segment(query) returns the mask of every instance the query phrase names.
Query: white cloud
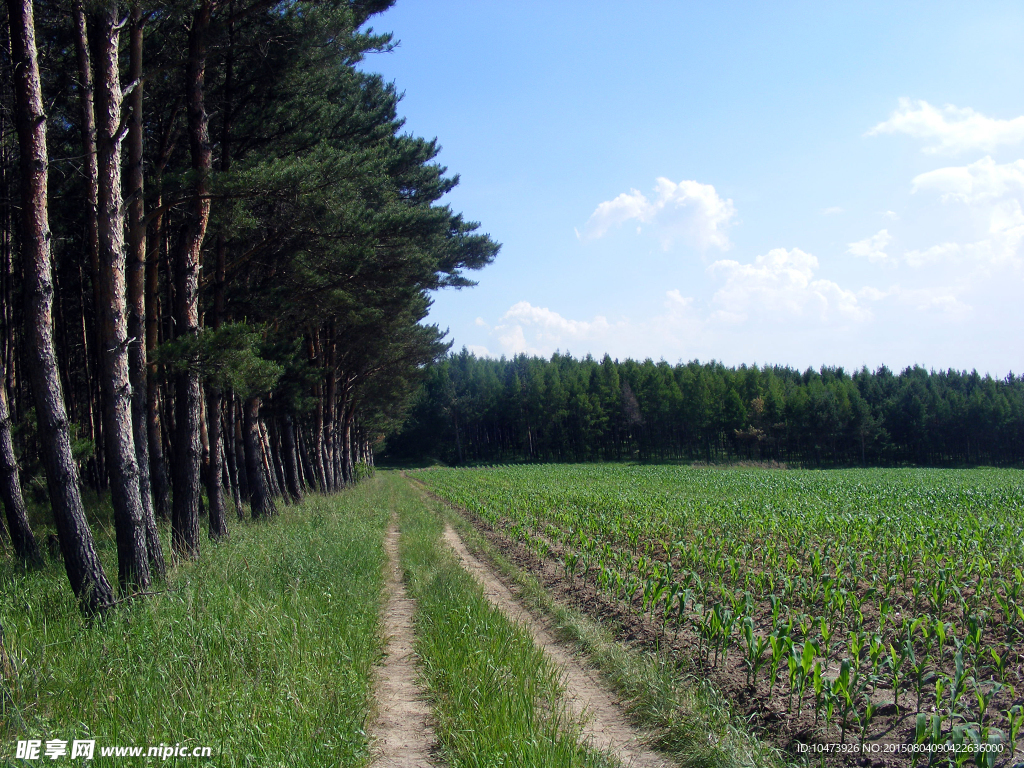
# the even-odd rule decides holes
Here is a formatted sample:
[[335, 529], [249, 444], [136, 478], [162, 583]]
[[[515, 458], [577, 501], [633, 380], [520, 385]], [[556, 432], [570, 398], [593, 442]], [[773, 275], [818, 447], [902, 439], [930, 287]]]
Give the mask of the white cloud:
[[493, 329], [504, 353], [511, 355], [522, 353], [541, 355], [549, 354], [557, 349], [571, 349], [606, 336], [613, 327], [604, 316], [597, 316], [591, 321], [571, 320], [548, 308], [535, 306], [527, 301], [520, 301], [509, 308]]
[[826, 208], [822, 211], [823, 215], [833, 215], [838, 214], [844, 212], [844, 208], [837, 206], [832, 206]]
[[486, 322], [483, 318], [478, 316], [474, 321], [476, 326], [481, 327], [487, 327], [488, 324]]
[[940, 193], [944, 201], [957, 200], [970, 204], [978, 203], [1024, 192], [1024, 159], [1006, 164], [998, 164], [988, 156], [968, 165], [941, 168], [915, 176], [912, 182], [912, 190], [916, 192], [923, 190], [934, 191]]
[[493, 356], [486, 346], [478, 345], [472, 345], [466, 345], [469, 352], [479, 358], [484, 358]]
[[907, 264], [913, 267], [920, 267], [951, 260], [962, 253], [962, 247], [956, 242], [945, 242], [928, 248], [924, 250], [912, 250], [905, 253], [903, 257]]
[[926, 262], [961, 254], [976, 262], [994, 264], [1021, 264], [1021, 249], [1024, 244], [1024, 212], [1021, 205], [1024, 200], [1024, 159], [1005, 164], [998, 164], [989, 156], [968, 165], [941, 168], [917, 176], [913, 179], [912, 188], [914, 192], [924, 191], [938, 194], [943, 203], [959, 203], [965, 207], [973, 222], [975, 240], [966, 244], [946, 243], [921, 251], [912, 251], [905, 255], [908, 263], [918, 266]]
[[556, 333], [576, 337], [586, 336], [596, 330], [609, 327], [608, 321], [603, 316], [598, 316], [591, 322], [570, 320], [547, 308], [536, 307], [526, 301], [520, 301], [511, 307], [502, 318], [502, 321], [510, 321], [532, 326]]
[[870, 312], [859, 305], [857, 295], [830, 281], [813, 278], [818, 265], [817, 257], [797, 249], [788, 250], [779, 248], [756, 258], [754, 264], [743, 264], [730, 260], [722, 260], [714, 263], [706, 270], [712, 275], [724, 278], [725, 284], [713, 295], [712, 302], [720, 308], [717, 318], [736, 322], [757, 315], [766, 319], [779, 320], [794, 318], [805, 318], [826, 321], [835, 319], [861, 321], [870, 318]]
[[1008, 120], [987, 117], [969, 108], [959, 108], [953, 105], [937, 108], [922, 100], [916, 101], [901, 97], [898, 108], [889, 119], [868, 130], [867, 135], [902, 133], [925, 142], [923, 151], [927, 153], [974, 151], [993, 151], [998, 146], [1018, 143], [1024, 139], [1024, 116]]
[[951, 320], [963, 320], [972, 311], [972, 307], [964, 302], [958, 297], [955, 289], [941, 286], [937, 287], [904, 289], [897, 286], [892, 292], [899, 303], [910, 307], [919, 312], [940, 314]]
[[874, 235], [863, 240], [852, 243], [848, 246], [847, 253], [859, 257], [864, 257], [873, 263], [887, 261], [888, 255], [884, 250], [891, 241], [891, 237], [885, 228]]
[[885, 218], [894, 221], [900, 219], [899, 215], [896, 212], [889, 210], [886, 211], [881, 214]]
[[721, 199], [713, 186], [690, 180], [683, 180], [677, 184], [662, 176], [656, 180], [653, 202], [636, 189], [599, 204], [585, 225], [582, 236], [589, 239], [600, 238], [613, 228], [634, 219], [641, 224], [649, 224], [654, 228], [666, 249], [677, 239], [682, 239], [702, 249], [714, 247], [724, 250], [731, 246], [725, 230], [736, 213], [731, 199]]
[[538, 307], [522, 300], [509, 308], [490, 332], [491, 338], [496, 338], [501, 353], [510, 356], [522, 353], [547, 356], [557, 350], [570, 351], [579, 357], [588, 353], [599, 355], [607, 352], [624, 357], [629, 356], [641, 358], [648, 355], [656, 357], [688, 354], [701, 337], [702, 321], [693, 306], [694, 299], [683, 295], [678, 289], [665, 291], [662, 311], [642, 320], [623, 319], [613, 322], [599, 314], [591, 320], [574, 320], [546, 307]]

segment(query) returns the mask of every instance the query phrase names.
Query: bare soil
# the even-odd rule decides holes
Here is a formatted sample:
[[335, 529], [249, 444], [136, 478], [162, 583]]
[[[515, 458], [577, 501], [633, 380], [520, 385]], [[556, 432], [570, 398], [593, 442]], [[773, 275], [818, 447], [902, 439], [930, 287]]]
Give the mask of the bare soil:
[[417, 675], [413, 645], [413, 616], [416, 603], [406, 595], [398, 564], [397, 545], [399, 532], [393, 521], [387, 533], [385, 547], [389, 559], [387, 577], [389, 598], [384, 617], [386, 631], [389, 639], [376, 690], [378, 713], [372, 729], [375, 740], [375, 758], [371, 765], [375, 768], [438, 768], [444, 764], [436, 756], [437, 748], [432, 729], [430, 708], [417, 681]]
[[567, 705], [571, 712], [585, 721], [584, 736], [595, 749], [613, 754], [623, 765], [633, 768], [670, 768], [671, 762], [646, 747], [644, 735], [629, 723], [618, 701], [598, 679], [596, 672], [588, 668], [566, 647], [555, 641], [548, 620], [532, 614], [518, 601], [492, 570], [469, 552], [459, 536], [450, 526], [446, 526], [444, 537], [455, 552], [462, 564], [482, 585], [489, 601], [513, 620], [528, 630], [536, 643], [563, 671]]

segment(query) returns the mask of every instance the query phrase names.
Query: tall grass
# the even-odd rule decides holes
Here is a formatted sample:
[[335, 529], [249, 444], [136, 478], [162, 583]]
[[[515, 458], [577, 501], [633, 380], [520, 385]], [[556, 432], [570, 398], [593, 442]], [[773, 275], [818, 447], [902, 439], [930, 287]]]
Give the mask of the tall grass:
[[574, 721], [561, 702], [562, 689], [559, 671], [549, 662], [527, 632], [488, 603], [479, 584], [460, 567], [441, 539], [443, 524], [401, 477], [388, 476], [394, 507], [399, 511], [401, 560], [410, 594], [417, 600], [416, 647], [434, 707], [437, 735], [449, 768], [480, 768], [495, 766], [521, 766], [525, 768], [603, 766], [611, 764], [608, 758], [579, 744], [580, 724]]
[[[0, 756], [12, 756], [16, 739], [96, 739], [98, 765], [101, 746], [155, 746], [162, 743], [213, 747], [212, 759], [182, 758], [179, 764], [193, 766], [360, 766], [368, 761], [368, 740], [364, 727], [372, 708], [372, 672], [383, 651], [379, 619], [383, 595], [383, 536], [389, 513], [379, 502], [379, 482], [371, 479], [351, 491], [331, 498], [314, 497], [261, 524], [234, 524], [229, 542], [205, 545], [202, 560], [174, 567], [157, 596], [125, 602], [97, 620], [80, 617], [60, 562], [51, 560], [42, 569], [26, 571], [10, 561], [0, 564], [0, 615], [9, 662], [0, 682]], [[111, 533], [101, 527], [99, 544], [105, 561], [112, 551]]]

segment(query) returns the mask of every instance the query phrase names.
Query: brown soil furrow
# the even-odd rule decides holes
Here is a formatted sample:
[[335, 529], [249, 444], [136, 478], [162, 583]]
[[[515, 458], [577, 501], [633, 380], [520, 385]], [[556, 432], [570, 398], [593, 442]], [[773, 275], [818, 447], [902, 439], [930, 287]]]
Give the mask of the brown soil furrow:
[[444, 537], [460, 559], [461, 563], [482, 585], [487, 599], [514, 621], [528, 629], [537, 645], [563, 670], [566, 690], [566, 703], [572, 713], [585, 721], [584, 735], [595, 749], [611, 753], [625, 766], [632, 768], [670, 768], [672, 762], [645, 747], [643, 735], [629, 723], [616, 700], [598, 680], [595, 673], [585, 668], [566, 647], [556, 642], [546, 622], [530, 614], [497, 577], [493, 571], [470, 553], [454, 529], [446, 525]]
[[435, 744], [430, 719], [430, 709], [416, 680], [417, 675], [413, 647], [413, 619], [415, 602], [406, 595], [398, 564], [397, 544], [399, 533], [393, 521], [386, 536], [385, 545], [389, 560], [387, 579], [389, 598], [384, 617], [385, 627], [389, 640], [377, 688], [378, 714], [372, 730], [376, 739], [375, 749], [377, 755], [371, 765], [375, 768], [434, 768], [442, 764], [431, 755]]

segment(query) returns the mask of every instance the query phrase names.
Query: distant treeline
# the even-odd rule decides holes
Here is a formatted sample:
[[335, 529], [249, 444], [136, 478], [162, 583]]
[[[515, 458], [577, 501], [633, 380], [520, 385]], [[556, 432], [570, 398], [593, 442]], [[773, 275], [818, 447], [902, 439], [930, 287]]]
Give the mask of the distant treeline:
[[717, 362], [676, 364], [571, 357], [556, 353], [550, 360], [522, 355], [500, 360], [478, 358], [464, 350], [433, 366], [403, 430], [389, 439], [386, 453], [393, 458], [433, 457], [451, 463], [529, 461], [654, 460], [732, 461], [737, 460], [796, 462], [808, 466], [917, 464], [922, 465], [990, 463], [1003, 465], [1024, 463], [1024, 380], [1012, 374], [1003, 379], [952, 370], [937, 372], [914, 366], [897, 374], [884, 367], [850, 373], [840, 368], [798, 370], [776, 366], [730, 368]]

